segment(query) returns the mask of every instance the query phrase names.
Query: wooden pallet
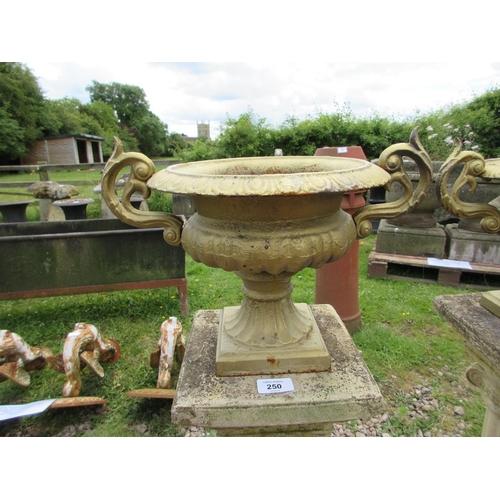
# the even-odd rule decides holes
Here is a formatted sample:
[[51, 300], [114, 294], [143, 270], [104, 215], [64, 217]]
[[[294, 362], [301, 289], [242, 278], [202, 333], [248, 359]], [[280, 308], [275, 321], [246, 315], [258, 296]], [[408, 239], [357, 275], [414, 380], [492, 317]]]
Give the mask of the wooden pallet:
[[369, 256], [368, 276], [374, 278], [384, 278], [429, 283], [435, 283], [448, 286], [467, 287], [486, 290], [500, 289], [500, 266], [470, 262], [472, 269], [467, 269], [430, 265], [426, 257], [378, 253], [373, 249]]

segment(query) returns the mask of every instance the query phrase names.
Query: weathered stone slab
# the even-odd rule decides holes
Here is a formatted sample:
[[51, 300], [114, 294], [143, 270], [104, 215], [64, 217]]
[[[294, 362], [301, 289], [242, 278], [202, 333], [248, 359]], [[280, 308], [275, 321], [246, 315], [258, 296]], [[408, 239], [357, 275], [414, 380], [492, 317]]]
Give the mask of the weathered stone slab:
[[55, 182], [49, 181], [43, 181], [32, 184], [27, 190], [32, 193], [35, 198], [42, 199], [60, 200], [63, 199], [70, 198], [75, 195], [78, 195], [79, 193], [78, 189], [72, 185], [65, 185], [59, 184]]
[[447, 224], [445, 228], [448, 240], [448, 259], [496, 265], [500, 265], [500, 235], [466, 230], [459, 227], [458, 224]]
[[[220, 310], [201, 310], [195, 314], [172, 408], [172, 422], [182, 426], [199, 426], [211, 429], [219, 429], [219, 435], [323, 435], [331, 433], [333, 423], [372, 416], [383, 411], [384, 401], [379, 389], [339, 316], [330, 305], [312, 305], [310, 307], [331, 357], [332, 371], [268, 376], [263, 375], [220, 377], [215, 376], [215, 362]], [[258, 394], [257, 379], [291, 378], [296, 391], [282, 394]]]
[[480, 390], [482, 396], [486, 406], [486, 412], [483, 426], [482, 437], [500, 437], [500, 318], [481, 305], [482, 294], [449, 295], [439, 296], [435, 298], [433, 303], [436, 310], [464, 337], [466, 346], [474, 361], [471, 366], [467, 369], [466, 376], [469, 382]]
[[434, 307], [458, 332], [462, 334], [468, 343], [486, 356], [495, 364], [500, 367], [500, 319], [481, 305], [480, 304], [482, 293], [472, 293], [470, 294], [446, 295], [436, 297], [434, 300]]
[[377, 234], [376, 251], [380, 253], [403, 255], [411, 255], [423, 257], [445, 258], [446, 236], [444, 229], [437, 224], [431, 228], [420, 228], [397, 226], [392, 224], [384, 218], [380, 223]]

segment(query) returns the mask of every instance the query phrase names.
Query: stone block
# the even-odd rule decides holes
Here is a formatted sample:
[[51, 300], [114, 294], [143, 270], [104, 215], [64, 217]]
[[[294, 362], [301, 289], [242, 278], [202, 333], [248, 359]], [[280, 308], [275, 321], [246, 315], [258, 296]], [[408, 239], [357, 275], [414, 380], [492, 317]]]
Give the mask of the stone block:
[[400, 255], [409, 255], [425, 257], [444, 258], [446, 246], [446, 235], [444, 229], [437, 224], [431, 228], [421, 228], [405, 227], [393, 225], [387, 220], [383, 219], [380, 224], [378, 230], [376, 244], [376, 252], [381, 253]]
[[445, 229], [448, 241], [448, 259], [457, 260], [487, 264], [500, 265], [500, 235], [466, 230], [462, 229], [456, 224], [447, 224]]
[[[369, 418], [384, 411], [384, 401], [379, 389], [351, 337], [331, 305], [312, 305], [310, 307], [331, 357], [331, 371], [294, 374], [217, 377], [215, 363], [220, 310], [204, 310], [196, 312], [179, 377], [172, 409], [172, 421], [178, 425], [188, 427], [195, 426], [218, 430], [218, 435], [330, 435], [333, 423], [362, 418]], [[295, 391], [286, 393], [260, 394], [257, 389], [257, 379], [291, 378]]]

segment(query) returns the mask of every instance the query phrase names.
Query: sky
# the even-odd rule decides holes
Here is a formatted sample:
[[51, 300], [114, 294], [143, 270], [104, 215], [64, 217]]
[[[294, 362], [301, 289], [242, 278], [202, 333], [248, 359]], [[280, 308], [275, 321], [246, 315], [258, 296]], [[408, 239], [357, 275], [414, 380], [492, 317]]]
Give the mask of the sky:
[[37, 78], [47, 98], [56, 99], [67, 97], [76, 98], [85, 103], [90, 97], [86, 89], [94, 80], [104, 84], [114, 82], [139, 86], [144, 90], [152, 112], [168, 125], [169, 132], [181, 133], [192, 137], [197, 135], [197, 122], [209, 122], [212, 140], [217, 137], [221, 125], [228, 117], [235, 118], [250, 110], [272, 126], [280, 125], [287, 117], [292, 116], [302, 119], [320, 112], [331, 113], [345, 106], [357, 117], [368, 117], [375, 114], [397, 119], [437, 110], [449, 105], [464, 103], [492, 88], [500, 87], [500, 62], [468, 61], [465, 72], [456, 62], [168, 62], [127, 62], [97, 59], [91, 62], [38, 62], [31, 60], [24, 61]]
[[9, 2], [2, 6], [2, 15], [7, 21], [0, 32], [0, 59], [24, 62], [32, 69], [47, 97], [53, 100], [71, 96], [87, 103], [90, 95], [85, 89], [94, 80], [104, 84], [113, 82], [139, 86], [144, 90], [152, 112], [168, 125], [168, 131], [197, 136], [197, 122], [210, 122], [211, 138], [216, 138], [224, 121], [251, 110], [271, 126], [278, 126], [290, 115], [302, 120], [319, 112], [332, 113], [345, 106], [356, 116], [367, 117], [376, 114], [397, 119], [465, 102], [491, 88], [500, 87], [500, 62], [485, 62], [499, 57], [497, 15], [489, 15], [493, 4], [488, 0], [477, 0], [466, 9], [449, 7], [448, 2], [419, 0], [418, 4], [406, 4], [396, 0], [351, 0], [347, 2], [328, 2], [313, 0], [303, 3], [257, 0], [237, 6], [234, 1], [222, 0], [159, 3], [155, 0], [145, 0], [132, 4], [87, 0], [78, 10], [68, 9], [66, 0], [47, 0], [32, 4], [27, 12], [24, 2]]

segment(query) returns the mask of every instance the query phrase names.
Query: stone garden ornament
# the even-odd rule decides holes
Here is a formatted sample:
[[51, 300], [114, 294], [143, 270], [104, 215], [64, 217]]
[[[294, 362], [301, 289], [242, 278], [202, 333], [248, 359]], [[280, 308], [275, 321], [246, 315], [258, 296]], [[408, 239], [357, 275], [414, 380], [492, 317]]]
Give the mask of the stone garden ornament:
[[[125, 153], [119, 140], [115, 138], [115, 149], [103, 172], [102, 194], [111, 211], [125, 223], [138, 227], [163, 227], [165, 241], [171, 245], [181, 245], [196, 262], [233, 272], [242, 279], [244, 299], [241, 305], [224, 307], [220, 312], [215, 374], [219, 376], [251, 375], [327, 371], [331, 369], [331, 359], [309, 306], [305, 304], [295, 304], [291, 297], [293, 275], [307, 267], [318, 268], [343, 256], [356, 239], [371, 235], [371, 219], [395, 218], [410, 210], [422, 201], [429, 189], [432, 177], [432, 165], [414, 129], [409, 142], [392, 145], [382, 153], [377, 166], [365, 160], [338, 157], [278, 156], [212, 160], [173, 165], [156, 173], [153, 162], [141, 153]], [[138, 191], [147, 199], [152, 190], [181, 194], [192, 198], [196, 212], [188, 221], [176, 215], [160, 212], [141, 212], [132, 206], [130, 199]], [[403, 185], [402, 197], [394, 202], [363, 207], [352, 216], [341, 210], [342, 194], [384, 185], [388, 190], [396, 180]], [[403, 167], [403, 157], [409, 157], [417, 164], [421, 178], [415, 190]], [[115, 191], [115, 183], [120, 170], [130, 166], [131, 177], [125, 186], [120, 200]]]

